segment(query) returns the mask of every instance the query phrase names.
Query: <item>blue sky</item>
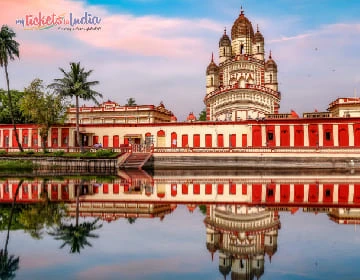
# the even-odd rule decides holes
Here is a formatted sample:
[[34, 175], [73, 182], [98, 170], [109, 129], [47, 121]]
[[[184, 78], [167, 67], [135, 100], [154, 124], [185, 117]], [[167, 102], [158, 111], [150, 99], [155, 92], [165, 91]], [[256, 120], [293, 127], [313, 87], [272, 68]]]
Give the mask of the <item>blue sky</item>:
[[[205, 93], [205, 72], [213, 51], [217, 62], [218, 41], [225, 27], [229, 30], [239, 14], [241, 5], [255, 29], [257, 24], [265, 39], [265, 50], [267, 57], [271, 49], [279, 71], [279, 88], [282, 94], [280, 112], [289, 112], [292, 108], [299, 113], [316, 110], [326, 110], [329, 103], [339, 97], [352, 96], [360, 90], [360, 74], [358, 70], [360, 59], [358, 52], [360, 45], [360, 21], [358, 17], [360, 3], [355, 0], [338, 1], [328, 0], [309, 1], [305, 0], [243, 1], [196, 0], [170, 1], [160, 0], [98, 1], [61, 0], [51, 1], [2, 0], [0, 6], [0, 24], [8, 24], [17, 34], [17, 39], [20, 44], [20, 58], [9, 65], [10, 87], [21, 90], [35, 78], [41, 78], [48, 84], [55, 78], [62, 77], [58, 67], [68, 69], [71, 61], [80, 61], [85, 68], [94, 70], [92, 78], [101, 82], [97, 89], [103, 94], [104, 100], [111, 99], [123, 105], [131, 96], [140, 104], [159, 104], [162, 100], [168, 109], [172, 110], [179, 120], [184, 120], [191, 111], [197, 115], [204, 107], [203, 100]], [[36, 16], [40, 11], [44, 15], [58, 14], [74, 15], [80, 18], [86, 12], [101, 18], [100, 30], [83, 32], [79, 30], [69, 31], [52, 28], [45, 30], [24, 30], [23, 26], [15, 23], [17, 19], [24, 19], [28, 15]], [[0, 89], [5, 87], [5, 76], [0, 74]]]

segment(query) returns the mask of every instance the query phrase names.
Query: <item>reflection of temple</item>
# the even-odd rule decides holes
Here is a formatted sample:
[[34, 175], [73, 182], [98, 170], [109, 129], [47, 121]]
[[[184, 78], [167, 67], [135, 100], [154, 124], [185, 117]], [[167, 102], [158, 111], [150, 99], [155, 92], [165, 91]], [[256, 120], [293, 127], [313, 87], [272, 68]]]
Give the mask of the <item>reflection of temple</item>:
[[250, 207], [242, 205], [209, 205], [207, 208], [207, 216], [205, 220], [207, 239], [206, 245], [208, 250], [213, 254], [219, 250], [219, 270], [225, 277], [231, 272], [231, 279], [252, 279], [255, 277], [259, 278], [264, 272], [264, 256], [268, 255], [270, 259], [277, 252], [277, 242], [278, 230], [280, 226], [279, 216], [277, 211], [269, 211], [262, 207]]
[[339, 224], [353, 224], [355, 225], [360, 224], [360, 208], [331, 208], [328, 213], [328, 215], [332, 221], [333, 221]]

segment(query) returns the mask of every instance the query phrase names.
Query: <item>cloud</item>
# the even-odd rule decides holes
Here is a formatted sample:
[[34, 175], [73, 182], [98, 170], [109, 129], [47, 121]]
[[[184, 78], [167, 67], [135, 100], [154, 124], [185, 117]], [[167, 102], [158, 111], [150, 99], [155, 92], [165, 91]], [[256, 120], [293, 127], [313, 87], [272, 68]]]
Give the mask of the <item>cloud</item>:
[[137, 279], [141, 278], [141, 275], [148, 277], [153, 274], [163, 273], [181, 274], [185, 272], [183, 267], [186, 267], [186, 273], [193, 273], [200, 272], [204, 269], [205, 263], [203, 264], [196, 258], [190, 256], [185, 259], [182, 257], [170, 257], [154, 259], [142, 259], [135, 261], [124, 261], [121, 263], [116, 263], [112, 265], [95, 266], [78, 274], [78, 279], [110, 279], [115, 278], [119, 279], [123, 278], [130, 279]]

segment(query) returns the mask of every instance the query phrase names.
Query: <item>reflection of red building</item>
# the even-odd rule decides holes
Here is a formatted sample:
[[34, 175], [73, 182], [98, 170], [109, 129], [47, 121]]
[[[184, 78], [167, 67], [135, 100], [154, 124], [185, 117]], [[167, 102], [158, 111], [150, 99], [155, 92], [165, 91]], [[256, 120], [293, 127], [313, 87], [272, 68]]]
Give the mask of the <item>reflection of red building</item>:
[[231, 279], [252, 279], [255, 275], [258, 279], [264, 272], [264, 256], [268, 255], [270, 259], [277, 252], [277, 242], [278, 230], [280, 226], [279, 216], [277, 211], [269, 211], [261, 207], [252, 207], [237, 205], [209, 205], [205, 221], [207, 236], [207, 248], [212, 255], [217, 251], [219, 252], [219, 271], [226, 277], [231, 271]]

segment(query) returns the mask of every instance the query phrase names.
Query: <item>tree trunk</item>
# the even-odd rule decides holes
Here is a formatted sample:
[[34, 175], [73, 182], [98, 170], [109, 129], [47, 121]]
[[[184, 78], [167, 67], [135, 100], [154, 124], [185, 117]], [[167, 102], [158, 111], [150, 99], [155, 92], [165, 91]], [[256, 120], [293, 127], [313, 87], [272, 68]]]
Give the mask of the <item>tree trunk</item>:
[[77, 142], [80, 148], [80, 151], [83, 152], [84, 152], [84, 150], [82, 142], [80, 138], [79, 121], [79, 98], [80, 97], [76, 96], [76, 134]]
[[44, 154], [46, 151], [46, 142], [47, 136], [42, 136], [41, 138], [42, 142], [41, 144]]
[[12, 206], [9, 219], [7, 233], [5, 244], [4, 251], [7, 252], [7, 248], [9, 239], [10, 229], [12, 221], [15, 206], [17, 195], [18, 197], [19, 190], [23, 182], [23, 178], [19, 183], [16, 190], [12, 204]]
[[7, 68], [7, 65], [6, 62], [4, 66], [5, 70], [7, 86], [8, 99], [10, 111], [11, 119], [14, 129], [14, 131], [17, 143], [20, 150], [22, 152], [24, 151], [20, 142], [19, 139], [18, 133], [16, 127], [15, 119], [13, 109], [11, 94], [10, 92], [9, 79]]

